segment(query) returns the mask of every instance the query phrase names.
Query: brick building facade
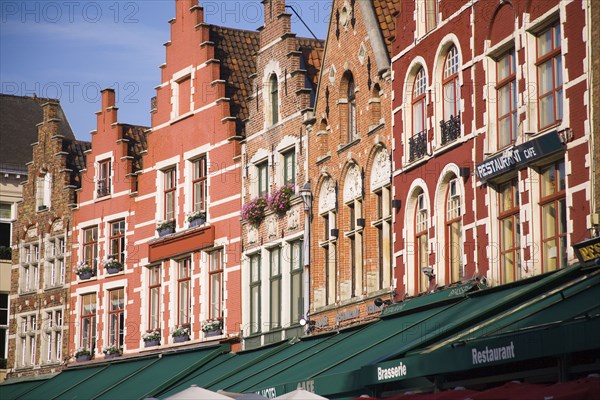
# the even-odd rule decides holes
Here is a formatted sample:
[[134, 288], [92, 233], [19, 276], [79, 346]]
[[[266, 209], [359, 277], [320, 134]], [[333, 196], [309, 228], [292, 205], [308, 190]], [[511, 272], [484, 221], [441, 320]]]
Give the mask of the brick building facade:
[[571, 245], [589, 237], [591, 197], [590, 172], [589, 70], [584, 61], [589, 55], [586, 29], [587, 2], [507, 2], [440, 2], [406, 2], [397, 20], [397, 39], [394, 45], [393, 71], [394, 151], [394, 198], [402, 202], [393, 228], [396, 236], [394, 251], [397, 266], [398, 294], [416, 295], [438, 287], [472, 279], [484, 278], [494, 286], [568, 266], [575, 258]]
[[391, 253], [392, 236], [391, 141], [391, 46], [394, 40], [394, 17], [400, 9], [400, 1], [333, 1], [331, 14], [313, 119], [308, 121], [310, 129], [308, 165], [310, 181], [314, 191], [311, 249], [311, 322], [317, 331], [356, 323], [373, 317], [381, 309], [373, 303], [376, 298], [388, 299], [395, 286]]
[[243, 221], [243, 242], [242, 298], [250, 300], [242, 304], [245, 349], [303, 335], [299, 323], [308, 310], [308, 272], [305, 268], [304, 247], [305, 223], [304, 204], [298, 193], [307, 181], [307, 134], [303, 121], [313, 106], [322, 51], [322, 40], [298, 38], [291, 31], [291, 15], [287, 13], [285, 0], [265, 0], [264, 5], [264, 24], [256, 35], [259, 45], [255, 60], [256, 67], [252, 74], [252, 91], [248, 94], [247, 105], [246, 136], [242, 143], [242, 178], [243, 207], [248, 210], [255, 205], [259, 207], [267, 205], [264, 217]]
[[8, 367], [10, 371], [9, 377], [17, 377], [48, 374], [60, 371], [69, 355], [68, 339], [70, 334], [70, 314], [69, 294], [70, 290], [73, 207], [76, 203], [76, 191], [82, 181], [79, 171], [85, 163], [84, 153], [89, 147], [89, 143], [75, 140], [70, 129], [65, 128], [66, 120], [58, 102], [48, 99], [43, 106], [43, 119], [38, 125], [38, 140], [33, 145], [33, 159], [28, 165], [27, 180], [23, 184], [23, 200], [18, 207], [18, 215], [13, 227], [13, 242], [10, 307], [12, 319], [9, 334], [9, 350]]

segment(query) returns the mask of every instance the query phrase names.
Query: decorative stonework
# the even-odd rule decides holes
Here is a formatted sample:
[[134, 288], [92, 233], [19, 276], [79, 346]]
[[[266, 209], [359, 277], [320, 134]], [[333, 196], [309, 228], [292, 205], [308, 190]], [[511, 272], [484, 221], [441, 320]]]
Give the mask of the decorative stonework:
[[37, 227], [32, 227], [28, 229], [26, 235], [29, 238], [33, 238], [38, 236], [38, 232]]
[[319, 213], [323, 213], [335, 209], [336, 204], [336, 200], [335, 185], [332, 179], [328, 178], [322, 185], [319, 197]]
[[53, 232], [59, 232], [64, 230], [64, 224], [62, 219], [60, 219], [53, 224], [52, 229]]
[[362, 181], [360, 172], [359, 167], [354, 163], [348, 170], [345, 181], [344, 186], [343, 195], [343, 199], [344, 203], [348, 202], [362, 196]]
[[297, 229], [300, 225], [300, 212], [298, 207], [296, 207], [287, 212], [288, 230], [293, 230]]
[[375, 156], [372, 169], [370, 187], [371, 191], [378, 189], [390, 183], [391, 169], [391, 165], [388, 153], [385, 148], [381, 148]]
[[277, 237], [277, 221], [275, 216], [271, 216], [267, 219], [266, 223], [267, 229], [267, 237], [270, 239]]
[[250, 225], [249, 227], [248, 225], [247, 239], [248, 237], [248, 244], [252, 244], [257, 242], [258, 240], [258, 229], [255, 227]]

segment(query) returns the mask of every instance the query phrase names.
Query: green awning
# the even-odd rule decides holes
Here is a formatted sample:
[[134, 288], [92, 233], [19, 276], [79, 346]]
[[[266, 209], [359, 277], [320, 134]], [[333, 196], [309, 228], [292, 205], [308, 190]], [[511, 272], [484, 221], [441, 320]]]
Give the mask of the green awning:
[[11, 400], [20, 398], [24, 394], [32, 390], [36, 387], [42, 384], [50, 378], [45, 378], [43, 379], [30, 380], [18, 381], [11, 381], [0, 384], [0, 398], [3, 400]]
[[85, 380], [109, 367], [107, 363], [106, 365], [96, 366], [91, 366], [87, 368], [80, 368], [64, 371], [28, 392], [19, 397], [22, 399], [41, 400], [47, 400], [57, 398], [63, 393], [82, 384]]
[[164, 398], [179, 392], [188, 388], [193, 384], [208, 389], [215, 386], [218, 382], [241, 371], [251, 368], [254, 364], [290, 345], [286, 342], [273, 346], [268, 346], [241, 352], [224, 354], [212, 360], [182, 381], [162, 392], [157, 397]]
[[187, 351], [180, 351], [169, 353], [162, 353], [158, 361], [150, 364], [131, 375], [124, 381], [116, 385], [109, 387], [96, 397], [96, 399], [141, 399], [154, 396], [185, 379], [194, 372], [222, 354], [229, 351], [229, 346], [222, 346], [198, 348]]

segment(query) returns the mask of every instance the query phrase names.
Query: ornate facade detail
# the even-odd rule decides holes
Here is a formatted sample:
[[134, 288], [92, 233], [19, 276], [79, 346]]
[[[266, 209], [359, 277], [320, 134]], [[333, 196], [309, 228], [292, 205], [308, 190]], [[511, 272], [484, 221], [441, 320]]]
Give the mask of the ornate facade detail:
[[293, 230], [297, 229], [300, 225], [300, 211], [298, 207], [295, 207], [287, 212], [288, 229]]
[[343, 197], [344, 204], [345, 203], [352, 200], [358, 197], [362, 196], [362, 184], [361, 173], [359, 167], [354, 163], [348, 170], [344, 184]]
[[370, 183], [370, 187], [371, 191], [375, 190], [389, 184], [390, 183], [391, 169], [391, 165], [389, 156], [387, 151], [385, 148], [381, 148], [375, 156], [372, 169]]
[[335, 185], [332, 179], [328, 178], [322, 185], [319, 197], [319, 213], [323, 213], [330, 210], [335, 209], [336, 205], [336, 194]]
[[267, 234], [268, 239], [272, 239], [276, 237], [277, 237], [277, 219], [275, 216], [271, 216], [266, 220]]
[[252, 244], [257, 242], [258, 240], [258, 230], [256, 227], [249, 225], [248, 226], [247, 236], [248, 240], [248, 244]]
[[27, 238], [33, 238], [38, 236], [38, 231], [37, 227], [32, 227], [28, 229], [26, 233]]
[[62, 219], [55, 222], [52, 227], [52, 231], [55, 232], [59, 232], [63, 230], [64, 230], [64, 223]]

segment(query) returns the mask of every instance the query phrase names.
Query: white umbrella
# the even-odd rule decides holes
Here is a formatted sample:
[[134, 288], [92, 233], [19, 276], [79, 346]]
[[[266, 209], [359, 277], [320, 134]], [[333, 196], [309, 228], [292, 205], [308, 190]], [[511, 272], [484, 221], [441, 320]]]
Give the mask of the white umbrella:
[[168, 397], [164, 400], [231, 400], [231, 398], [227, 396], [205, 389], [201, 388], [194, 384], [189, 387], [189, 388]]
[[303, 389], [298, 389], [293, 391], [277, 397], [273, 400], [328, 400], [327, 398], [305, 390]]

